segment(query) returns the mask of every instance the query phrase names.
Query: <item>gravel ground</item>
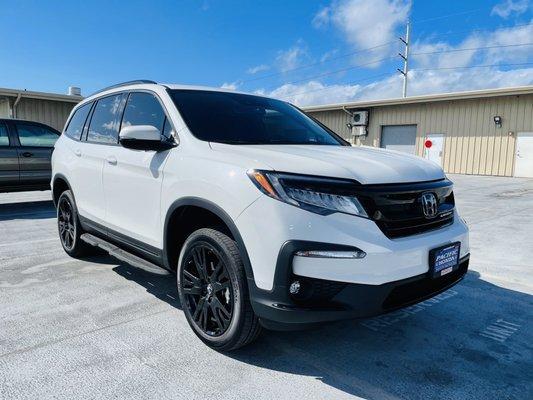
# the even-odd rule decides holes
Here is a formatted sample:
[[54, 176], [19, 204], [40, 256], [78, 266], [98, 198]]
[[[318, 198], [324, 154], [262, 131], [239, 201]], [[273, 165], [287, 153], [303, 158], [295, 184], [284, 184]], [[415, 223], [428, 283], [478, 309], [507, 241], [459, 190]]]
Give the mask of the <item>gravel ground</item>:
[[287, 333], [265, 332], [254, 345], [228, 354], [220, 354], [204, 346], [192, 333], [180, 308], [172, 276], [164, 271], [139, 269], [104, 255], [85, 260], [71, 259], [62, 251], [57, 236], [54, 211], [49, 192], [0, 194], [0, 399], [88, 398], [171, 399], [187, 398], [263, 399], [286, 398], [311, 399], [337, 399], [357, 397], [368, 399], [452, 399], [533, 398], [533, 261], [533, 180], [523, 179], [452, 175], [459, 210], [471, 228], [471, 269], [464, 281], [433, 299], [397, 312], [376, 318], [331, 324], [314, 331]]

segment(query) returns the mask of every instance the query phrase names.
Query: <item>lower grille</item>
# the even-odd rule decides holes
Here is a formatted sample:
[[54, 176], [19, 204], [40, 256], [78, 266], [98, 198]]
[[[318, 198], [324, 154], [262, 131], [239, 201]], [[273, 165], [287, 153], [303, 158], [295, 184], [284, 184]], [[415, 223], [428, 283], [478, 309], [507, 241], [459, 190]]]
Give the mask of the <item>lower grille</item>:
[[428, 277], [412, 282], [404, 284], [393, 289], [386, 298], [383, 303], [383, 309], [389, 311], [409, 305], [425, 299], [444, 290], [451, 285], [463, 277], [467, 271], [469, 260], [467, 259], [460, 264], [458, 269], [442, 277], [435, 279]]
[[294, 275], [294, 280], [299, 280], [301, 287], [300, 293], [291, 296], [295, 302], [300, 304], [313, 305], [323, 304], [329, 301], [343, 289], [346, 287], [346, 283], [298, 276]]

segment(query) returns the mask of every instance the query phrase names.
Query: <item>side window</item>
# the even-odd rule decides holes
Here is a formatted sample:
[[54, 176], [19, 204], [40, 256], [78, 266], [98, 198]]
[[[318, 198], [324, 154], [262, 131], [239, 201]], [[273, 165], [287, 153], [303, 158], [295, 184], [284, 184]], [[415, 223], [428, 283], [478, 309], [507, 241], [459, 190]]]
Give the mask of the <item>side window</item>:
[[156, 97], [151, 94], [142, 92], [134, 93], [136, 92], [130, 94], [126, 105], [122, 122], [122, 127], [141, 125], [150, 125], [156, 127], [161, 133], [163, 130], [165, 119], [165, 114], [161, 105]]
[[3, 123], [0, 123], [0, 146], [9, 146], [9, 138], [7, 128]]
[[55, 143], [59, 137], [57, 133], [45, 127], [37, 125], [27, 124], [21, 123], [17, 123], [16, 126], [18, 134], [19, 140], [21, 146], [51, 147], [53, 147]]
[[106, 143], [118, 143], [118, 130], [120, 122], [120, 116], [122, 108], [122, 94], [100, 98], [95, 107], [91, 120], [88, 133], [87, 141], [91, 142]]
[[76, 110], [71, 118], [65, 131], [65, 135], [75, 139], [80, 140], [83, 128], [92, 105], [92, 103], [87, 103]]

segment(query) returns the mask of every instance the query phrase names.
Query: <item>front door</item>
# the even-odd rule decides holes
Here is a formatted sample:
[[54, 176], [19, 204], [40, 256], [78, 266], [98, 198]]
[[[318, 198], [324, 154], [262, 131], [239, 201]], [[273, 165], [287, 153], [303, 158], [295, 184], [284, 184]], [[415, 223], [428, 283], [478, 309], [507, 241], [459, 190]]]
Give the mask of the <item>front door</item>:
[[515, 171], [514, 175], [517, 177], [533, 177], [533, 132], [519, 132], [517, 135], [516, 153], [515, 160]]
[[424, 142], [424, 157], [429, 160], [434, 162], [440, 166], [442, 166], [443, 153], [444, 149], [444, 134], [428, 134]]
[[13, 124], [18, 137], [19, 145], [17, 148], [19, 160], [20, 172], [20, 183], [24, 185], [36, 185], [49, 184], [51, 177], [51, 157], [54, 145], [59, 137], [60, 133], [44, 125], [27, 122], [17, 122]]
[[[109, 228], [123, 235], [162, 250], [161, 232], [160, 197], [163, 178], [163, 168], [169, 152], [144, 151], [128, 149], [121, 146], [114, 146], [107, 149], [103, 175], [106, 204], [106, 223]], [[156, 127], [163, 135], [167, 135], [171, 129], [162, 106], [158, 99], [153, 94], [146, 92], [135, 92], [130, 94], [127, 100], [122, 121], [122, 126], [149, 125]]]

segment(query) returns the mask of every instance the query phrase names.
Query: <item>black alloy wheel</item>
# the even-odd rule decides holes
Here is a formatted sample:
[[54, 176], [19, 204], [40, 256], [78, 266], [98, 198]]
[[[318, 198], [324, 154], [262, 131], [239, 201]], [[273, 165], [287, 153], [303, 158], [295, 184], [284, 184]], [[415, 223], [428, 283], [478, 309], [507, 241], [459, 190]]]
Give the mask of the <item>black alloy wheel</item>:
[[233, 290], [225, 262], [217, 250], [207, 242], [200, 242], [190, 249], [182, 271], [182, 291], [186, 300], [185, 304], [195, 324], [206, 334], [214, 337], [222, 335], [229, 327], [233, 314]]
[[66, 196], [62, 196], [59, 201], [58, 208], [58, 226], [60, 239], [64, 248], [68, 251], [72, 251], [75, 245], [76, 237], [76, 222], [74, 218], [74, 210], [69, 198]]
[[187, 320], [193, 331], [205, 344], [218, 351], [230, 351], [249, 344], [257, 338], [261, 330], [261, 326], [258, 318], [255, 314], [251, 305], [247, 279], [241, 251], [235, 240], [224, 232], [213, 228], [200, 228], [189, 235], [181, 248], [177, 269], [177, 287], [181, 305]]
[[80, 257], [88, 255], [94, 252], [94, 248], [82, 241], [80, 237], [84, 232], [79, 222], [77, 209], [75, 201], [71, 191], [66, 189], [59, 197], [57, 204], [57, 216], [58, 230], [61, 244], [66, 253], [73, 257]]

